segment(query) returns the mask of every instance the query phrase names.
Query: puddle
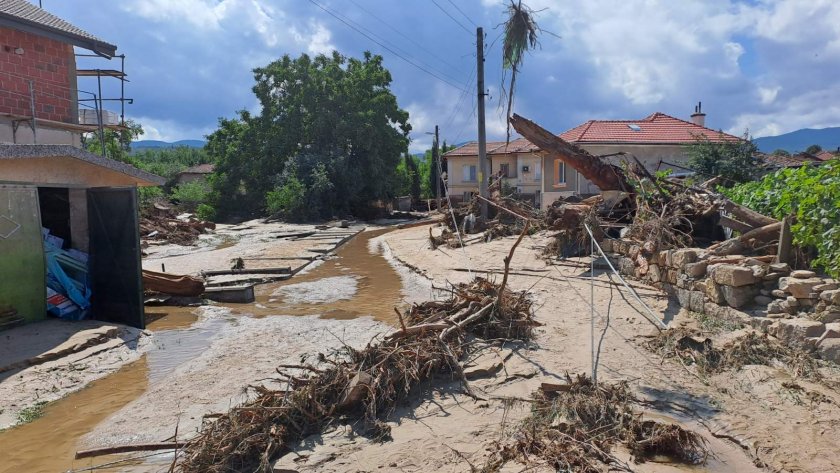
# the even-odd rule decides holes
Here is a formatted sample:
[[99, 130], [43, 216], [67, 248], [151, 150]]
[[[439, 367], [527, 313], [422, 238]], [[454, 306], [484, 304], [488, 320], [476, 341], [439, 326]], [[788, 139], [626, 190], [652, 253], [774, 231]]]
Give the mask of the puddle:
[[197, 307], [169, 307], [160, 306], [158, 307], [147, 307], [145, 312], [147, 324], [146, 328], [153, 332], [176, 329], [185, 328], [189, 327], [198, 320]]
[[104, 457], [74, 461], [77, 440], [92, 429], [95, 425], [123, 407], [143, 393], [148, 385], [148, 370], [145, 357], [106, 377], [95, 381], [81, 390], [71, 394], [45, 407], [43, 416], [30, 423], [16, 427], [0, 434], [0, 472], [59, 472], [74, 468], [78, 469], [105, 462]]
[[222, 318], [215, 318], [206, 320], [185, 330], [176, 329], [172, 330], [165, 330], [156, 332], [152, 341], [153, 347], [146, 355], [150, 384], [156, 382], [172, 372], [179, 366], [197, 357], [209, 347], [213, 339], [232, 321]]
[[[339, 249], [336, 253], [336, 257], [327, 260], [310, 270], [297, 275], [289, 280], [262, 285], [255, 288], [257, 304], [253, 305], [240, 304], [229, 304], [236, 314], [260, 317], [275, 315], [309, 315], [320, 313], [322, 317], [346, 320], [366, 316], [370, 316], [377, 320], [392, 324], [397, 324], [394, 308], [403, 306], [402, 281], [399, 275], [384, 257], [370, 252], [368, 248], [370, 240], [392, 230], [382, 229], [362, 232]], [[283, 295], [290, 286], [299, 288], [313, 285], [329, 284], [330, 280], [337, 282], [354, 278], [356, 283], [355, 294], [349, 298], [308, 303], [296, 297], [286, 300]], [[325, 292], [340, 292], [338, 287], [325, 287]]]

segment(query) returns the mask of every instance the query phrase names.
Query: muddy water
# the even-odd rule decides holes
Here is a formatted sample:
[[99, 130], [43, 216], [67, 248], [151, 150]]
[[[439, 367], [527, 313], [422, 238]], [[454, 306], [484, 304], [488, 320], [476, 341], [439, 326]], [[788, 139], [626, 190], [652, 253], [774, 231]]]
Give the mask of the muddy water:
[[[397, 323], [394, 308], [402, 306], [402, 280], [385, 258], [372, 255], [369, 249], [369, 241], [391, 230], [388, 229], [363, 232], [351, 240], [336, 252], [337, 257], [325, 261], [314, 269], [284, 281], [262, 285], [256, 288], [256, 304], [229, 304], [236, 314], [260, 317], [275, 315], [309, 315], [317, 313], [326, 318], [349, 319], [365, 316], [371, 316], [377, 320], [393, 324]], [[286, 301], [283, 293], [284, 289], [304, 283], [313, 283], [324, 279], [339, 280], [338, 276], [352, 277], [356, 279], [356, 288], [354, 293], [347, 298], [328, 302], [315, 302], [309, 303], [296, 300], [292, 303]]]
[[73, 461], [77, 439], [88, 432], [98, 423], [130, 402], [144, 392], [148, 385], [148, 370], [145, 357], [136, 362], [128, 365], [111, 375], [93, 382], [89, 386], [47, 406], [43, 416], [28, 424], [16, 427], [0, 435], [0, 472], [58, 472], [73, 468], [80, 468], [91, 465], [90, 460]]
[[[107, 456], [82, 460], [73, 460], [80, 438], [92, 430], [97, 424], [141, 395], [150, 384], [166, 376], [182, 364], [200, 355], [225, 326], [236, 322], [229, 317], [213, 318], [197, 323], [199, 309], [184, 307], [148, 307], [147, 311], [148, 329], [154, 332], [153, 347], [138, 361], [127, 365], [115, 373], [92, 383], [85, 388], [47, 406], [42, 418], [0, 434], [0, 472], [54, 472], [85, 468], [113, 461], [125, 460], [126, 456]], [[298, 275], [288, 281], [257, 286], [257, 304], [230, 305], [234, 314], [261, 317], [272, 315], [303, 315], [320, 314], [325, 317], [343, 319], [367, 316], [392, 323], [396, 320], [392, 308], [400, 304], [402, 285], [400, 277], [384, 258], [372, 254], [368, 249], [369, 241], [389, 230], [362, 232], [337, 252], [337, 258], [330, 259], [307, 273]], [[286, 303], [283, 296], [276, 295], [283, 287], [301, 283], [314, 283], [322, 279], [348, 276], [355, 279], [355, 290], [348, 299], [319, 304], [306, 302]], [[108, 469], [96, 471], [124, 471], [129, 463], [121, 462]]]

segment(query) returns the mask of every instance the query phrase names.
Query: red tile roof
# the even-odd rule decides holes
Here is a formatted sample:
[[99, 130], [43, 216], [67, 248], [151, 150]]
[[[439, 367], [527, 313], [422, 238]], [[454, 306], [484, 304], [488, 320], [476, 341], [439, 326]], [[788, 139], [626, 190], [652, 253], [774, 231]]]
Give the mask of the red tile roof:
[[800, 167], [807, 164], [818, 163], [822, 163], [823, 161], [811, 154], [803, 152], [794, 155], [772, 154], [762, 154], [758, 156], [771, 167]]
[[826, 161], [837, 158], [839, 154], [835, 154], [835, 152], [827, 151], [821, 151], [815, 155], [816, 158], [821, 160], [822, 161]]
[[[658, 112], [639, 120], [590, 120], [559, 135], [563, 139], [575, 144], [681, 144], [693, 142], [697, 136], [705, 136], [712, 141], [739, 141], [741, 138], [704, 127]], [[487, 154], [500, 154], [536, 152], [540, 150], [523, 137], [509, 143], [506, 148], [504, 142], [487, 142]], [[478, 152], [477, 142], [470, 142], [445, 154], [445, 156], [476, 156]]]
[[694, 141], [696, 136], [704, 135], [711, 141], [737, 141], [741, 138], [704, 127], [658, 112], [640, 120], [592, 120], [562, 133], [560, 137], [575, 144], [598, 143], [689, 143]]

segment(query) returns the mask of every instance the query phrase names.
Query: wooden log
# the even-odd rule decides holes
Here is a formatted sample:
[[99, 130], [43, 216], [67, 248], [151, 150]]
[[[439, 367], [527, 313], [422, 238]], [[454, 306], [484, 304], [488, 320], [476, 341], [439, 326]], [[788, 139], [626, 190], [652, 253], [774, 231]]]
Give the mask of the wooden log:
[[75, 454], [75, 460], [99, 456], [116, 454], [143, 451], [151, 451], [173, 449], [184, 447], [188, 443], [184, 442], [165, 442], [161, 443], [135, 444], [96, 448], [87, 450], [77, 451]]
[[616, 190], [628, 192], [632, 190], [622, 170], [598, 157], [593, 155], [579, 147], [568, 142], [531, 121], [515, 113], [510, 119], [510, 123], [522, 136], [545, 152], [552, 159], [558, 159], [572, 167], [603, 191], [610, 190]]
[[738, 238], [743, 242], [747, 242], [752, 239], [763, 241], [770, 241], [777, 238], [782, 227], [782, 222], [778, 221], [755, 229], [743, 234]]
[[778, 223], [779, 221], [775, 219], [756, 212], [746, 207], [727, 199], [723, 204], [723, 209], [730, 213], [740, 221], [745, 223], [753, 227], [762, 227], [774, 223]]
[[151, 291], [159, 292], [172, 295], [191, 297], [200, 296], [204, 291], [205, 287], [204, 282], [197, 278], [185, 275], [177, 275], [157, 272], [143, 269], [142, 272], [142, 281], [145, 289]]

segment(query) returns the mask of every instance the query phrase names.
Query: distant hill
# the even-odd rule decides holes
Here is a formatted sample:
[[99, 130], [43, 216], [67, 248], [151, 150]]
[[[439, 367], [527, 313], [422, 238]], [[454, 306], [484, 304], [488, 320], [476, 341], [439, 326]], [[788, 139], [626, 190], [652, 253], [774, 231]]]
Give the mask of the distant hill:
[[169, 148], [183, 146], [194, 148], [201, 148], [205, 146], [206, 142], [203, 140], [181, 140], [174, 142], [168, 142], [156, 140], [141, 140], [132, 142], [131, 146], [134, 150], [138, 149], [159, 148]]
[[840, 127], [833, 127], [821, 129], [802, 129], [792, 132], [776, 136], [756, 138], [754, 140], [760, 151], [769, 153], [778, 149], [783, 149], [789, 152], [796, 152], [803, 151], [811, 145], [815, 144], [819, 145], [825, 150], [836, 150], [840, 145]]

